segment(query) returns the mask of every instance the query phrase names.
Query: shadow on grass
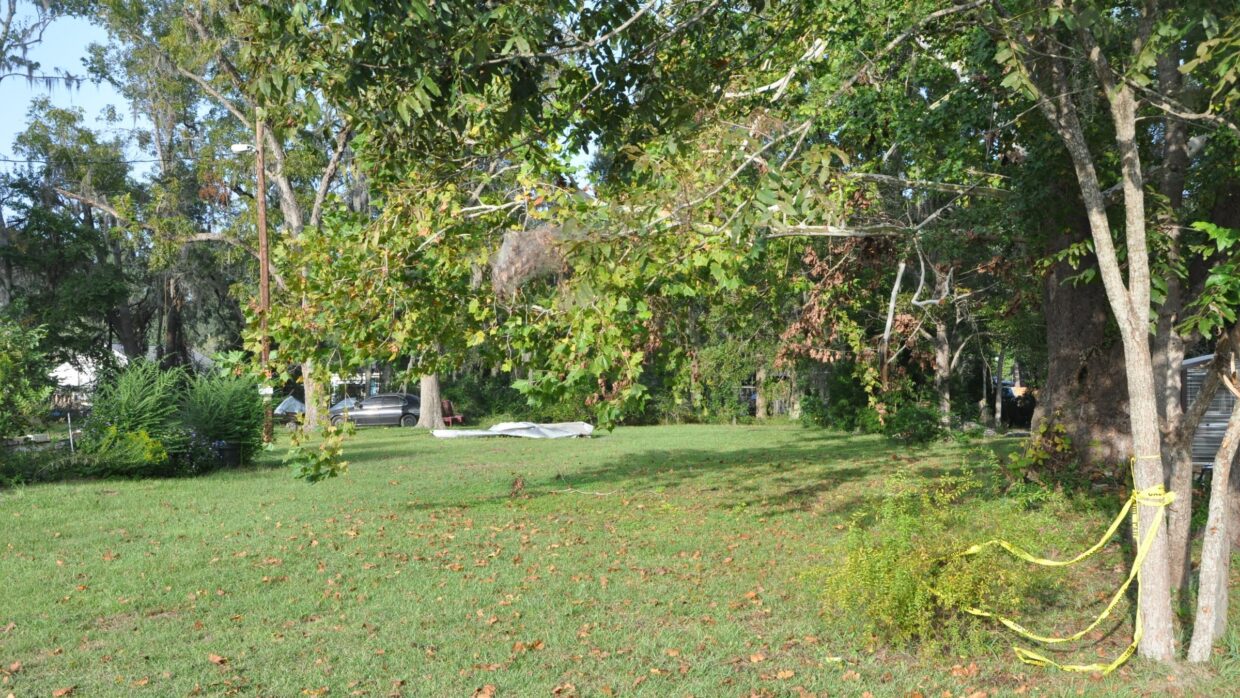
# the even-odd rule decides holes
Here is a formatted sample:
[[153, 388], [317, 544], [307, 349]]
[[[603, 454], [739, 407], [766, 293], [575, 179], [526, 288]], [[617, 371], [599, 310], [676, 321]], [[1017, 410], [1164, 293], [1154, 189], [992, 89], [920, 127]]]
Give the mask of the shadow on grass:
[[[524, 473], [527, 496], [548, 497], [560, 491], [613, 492], [620, 496], [670, 493], [680, 497], [698, 498], [704, 506], [725, 509], [744, 507], [769, 516], [816, 510], [839, 514], [850, 513], [885, 492], [884, 481], [898, 471], [927, 482], [959, 468], [959, 452], [902, 451], [879, 437], [863, 437], [827, 432], [806, 432], [791, 441], [778, 441], [766, 447], [732, 448], [725, 445], [717, 449], [696, 447], [652, 448], [631, 452], [580, 468], [541, 467], [540, 472]], [[510, 499], [507, 492], [492, 496], [418, 503], [409, 506], [420, 509], [473, 506]], [[832, 494], [847, 487], [848, 492], [827, 503]]]

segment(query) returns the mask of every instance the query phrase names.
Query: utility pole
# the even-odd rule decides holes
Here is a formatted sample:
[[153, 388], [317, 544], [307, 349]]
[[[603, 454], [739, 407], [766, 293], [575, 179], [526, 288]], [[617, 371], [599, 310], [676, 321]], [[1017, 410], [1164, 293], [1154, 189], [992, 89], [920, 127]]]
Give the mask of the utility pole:
[[[260, 363], [262, 372], [269, 388], [272, 375], [269, 364], [270, 342], [268, 319], [270, 308], [269, 251], [267, 234], [265, 161], [263, 144], [264, 134], [264, 123], [260, 114], [256, 113], [255, 143], [257, 178], [256, 199], [260, 273], [259, 289], [260, 339]], [[271, 397], [267, 396], [264, 401], [263, 443], [271, 443], [273, 438], [272, 409]]]
[[260, 111], [255, 111], [255, 144], [232, 144], [229, 149], [236, 155], [252, 152], [256, 155], [256, 188], [255, 197], [257, 218], [259, 277], [260, 368], [265, 382], [262, 391], [264, 402], [263, 443], [271, 443], [273, 439], [272, 412], [271, 396], [273, 391], [270, 384], [272, 376], [269, 363], [270, 357], [270, 341], [268, 319], [270, 308], [270, 266], [267, 227], [267, 215], [265, 157], [263, 143], [265, 136], [265, 125]]

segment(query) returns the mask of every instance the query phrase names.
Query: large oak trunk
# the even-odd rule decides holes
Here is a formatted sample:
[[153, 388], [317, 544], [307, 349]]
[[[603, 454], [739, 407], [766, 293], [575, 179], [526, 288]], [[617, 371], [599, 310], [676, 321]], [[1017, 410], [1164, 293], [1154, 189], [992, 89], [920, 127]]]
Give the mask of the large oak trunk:
[[314, 376], [314, 365], [312, 361], [308, 360], [302, 364], [302, 374], [305, 410], [304, 415], [304, 428], [313, 429], [323, 423], [326, 410], [325, 400], [326, 396]]
[[[1063, 261], [1055, 264], [1045, 278], [1043, 287], [1048, 361], [1046, 381], [1039, 395], [1033, 421], [1035, 430], [1044, 420], [1053, 419], [1062, 422], [1083, 464], [1115, 466], [1131, 456], [1131, 434], [1128, 411], [1128, 394], [1125, 382], [1123, 349], [1116, 326], [1110, 318], [1108, 302], [1101, 281], [1076, 285], [1067, 280], [1079, 272]], [[1088, 223], [1078, 195], [1065, 192], [1063, 202], [1071, 210], [1069, 225], [1048, 242], [1048, 253], [1052, 254], [1089, 237]], [[1083, 269], [1095, 265], [1096, 261], [1090, 258], [1083, 262]]]
[[444, 427], [441, 399], [440, 386], [437, 374], [429, 374], [421, 377], [420, 384], [420, 413], [418, 426], [433, 429], [440, 429]]

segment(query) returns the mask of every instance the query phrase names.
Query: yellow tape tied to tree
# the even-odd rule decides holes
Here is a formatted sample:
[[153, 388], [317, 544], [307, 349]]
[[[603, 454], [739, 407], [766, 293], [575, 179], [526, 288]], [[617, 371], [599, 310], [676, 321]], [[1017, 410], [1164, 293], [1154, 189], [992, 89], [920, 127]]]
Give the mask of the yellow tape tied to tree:
[[[999, 547], [1016, 557], [1041, 566], [1054, 567], [1066, 567], [1084, 560], [1103, 548], [1119, 529], [1125, 518], [1132, 512], [1133, 540], [1139, 539], [1139, 505], [1146, 505], [1164, 508], [1174, 499], [1174, 494], [1165, 491], [1162, 484], [1150, 488], [1133, 492], [1099, 541], [1070, 560], [1055, 560], [1037, 557], [1005, 540], [996, 539], [975, 545], [953, 556], [957, 558], [979, 554], [990, 547]], [[1071, 642], [1082, 638], [1109, 617], [1134, 580], [1138, 582], [1137, 597], [1140, 608], [1140, 570], [1164, 518], [1161, 513], [1140, 541], [1132, 567], [1126, 579], [1103, 610], [1088, 626], [1073, 634], [1061, 637], [1039, 635], [1030, 631], [1011, 619], [978, 608], [966, 607], [964, 611], [976, 616], [994, 619], [1018, 634], [1032, 641], [1048, 644]], [[1036, 666], [1051, 666], [1068, 672], [1100, 672], [1105, 676], [1126, 662], [1136, 650], [1143, 633], [1141, 614], [1137, 612], [1132, 642], [1118, 657], [1106, 664], [1099, 663], [1084, 665], [1060, 664], [1038, 652], [1014, 646], [1013, 650], [1021, 661]]]

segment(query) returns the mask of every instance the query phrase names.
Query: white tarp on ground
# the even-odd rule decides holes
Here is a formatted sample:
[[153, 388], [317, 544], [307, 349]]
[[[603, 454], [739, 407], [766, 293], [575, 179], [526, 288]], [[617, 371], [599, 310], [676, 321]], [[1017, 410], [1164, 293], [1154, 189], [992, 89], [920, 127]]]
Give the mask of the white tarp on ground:
[[542, 424], [526, 422], [506, 422], [497, 424], [486, 430], [471, 430], [447, 429], [433, 430], [433, 435], [440, 438], [458, 438], [508, 436], [545, 439], [587, 436], [592, 434], [594, 427], [586, 422], [573, 422]]

